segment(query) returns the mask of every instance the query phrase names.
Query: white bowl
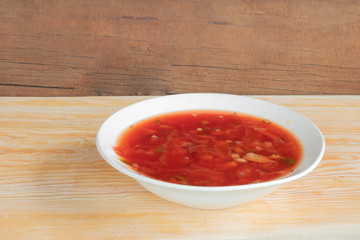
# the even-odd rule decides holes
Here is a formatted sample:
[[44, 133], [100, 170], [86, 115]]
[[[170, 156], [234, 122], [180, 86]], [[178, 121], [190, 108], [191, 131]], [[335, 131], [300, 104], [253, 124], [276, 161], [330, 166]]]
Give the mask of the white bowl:
[[[189, 207], [203, 209], [220, 209], [235, 206], [255, 199], [269, 193], [275, 189], [280, 185], [297, 179], [311, 172], [319, 163], [324, 153], [325, 147], [325, 142], [322, 134], [318, 128], [309, 120], [303, 116], [295, 112], [284, 107], [261, 100], [241, 96], [225, 94], [197, 93], [195, 94], [182, 94], [159, 97], [139, 102], [124, 108], [115, 113], [106, 120], [99, 129], [96, 139], [96, 143], [98, 150], [103, 158], [113, 167], [123, 173], [133, 178], [140, 184], [151, 192], [160, 197]], [[303, 146], [303, 159], [299, 166], [290, 174], [284, 177], [274, 180], [266, 182], [234, 186], [211, 187], [193, 186], [175, 184], [157, 180], [150, 178], [130, 169], [123, 163], [119, 159], [112, 148], [123, 131], [127, 129], [134, 123], [153, 116], [170, 112], [183, 111], [186, 110], [219, 110], [237, 112], [248, 114], [270, 120], [284, 127], [289, 130], [299, 139]]]

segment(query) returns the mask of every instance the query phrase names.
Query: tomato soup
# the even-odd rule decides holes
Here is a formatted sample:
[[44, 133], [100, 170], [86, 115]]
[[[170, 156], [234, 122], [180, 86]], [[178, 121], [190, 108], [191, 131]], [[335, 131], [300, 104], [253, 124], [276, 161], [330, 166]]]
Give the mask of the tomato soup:
[[302, 147], [298, 139], [284, 128], [268, 120], [233, 112], [207, 111], [195, 111], [193, 112], [178, 112], [161, 115], [147, 119], [130, 126], [119, 138], [114, 149], [119, 158], [131, 168], [142, 174], [155, 179], [173, 183], [197, 186], [224, 186], [239, 185], [263, 182], [279, 178], [293, 171], [302, 159]]

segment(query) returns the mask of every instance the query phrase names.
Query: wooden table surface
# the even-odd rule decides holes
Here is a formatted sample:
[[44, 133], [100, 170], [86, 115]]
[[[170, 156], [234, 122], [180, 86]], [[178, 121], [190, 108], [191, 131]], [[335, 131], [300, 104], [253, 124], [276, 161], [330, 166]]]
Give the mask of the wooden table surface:
[[299, 1], [283, 0], [145, 0], [79, 0], [75, 1], [61, 0], [51, 1], [31, 0], [0, 0], [0, 96], [96, 96], [161, 95], [190, 92], [218, 92], [238, 94], [282, 94], [310, 95], [331, 94], [360, 94], [360, 40], [360, 1], [325, 0], [303, 0]]
[[170, 239], [359, 239], [360, 230], [360, 96], [255, 96], [275, 103], [283, 105], [305, 115], [319, 127], [325, 136], [327, 146], [325, 154], [319, 166], [307, 176], [293, 182], [286, 184], [267, 196], [247, 204], [223, 210], [200, 210], [188, 208], [159, 198], [148, 192], [132, 179], [118, 172], [106, 163], [96, 151], [95, 138], [98, 127], [110, 115], [123, 107], [150, 97], [125, 97], [76, 97], [54, 98], [4, 97], [0, 100], [0, 238], [8, 240], [17, 239]]

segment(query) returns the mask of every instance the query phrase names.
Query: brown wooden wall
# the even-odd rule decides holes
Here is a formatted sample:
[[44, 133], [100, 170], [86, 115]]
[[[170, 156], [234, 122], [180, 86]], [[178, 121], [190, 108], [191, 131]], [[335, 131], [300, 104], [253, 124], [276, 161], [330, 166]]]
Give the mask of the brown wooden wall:
[[159, 95], [192, 92], [218, 92], [238, 94], [360, 94], [360, 1], [319, 1], [315, 0], [289, 1], [250, 1], [199, 0], [195, 1], [179, 0], [102, 0], [94, 1], [82, 0], [74, 1], [0, 0], [0, 96], [73, 96], [96, 95]]

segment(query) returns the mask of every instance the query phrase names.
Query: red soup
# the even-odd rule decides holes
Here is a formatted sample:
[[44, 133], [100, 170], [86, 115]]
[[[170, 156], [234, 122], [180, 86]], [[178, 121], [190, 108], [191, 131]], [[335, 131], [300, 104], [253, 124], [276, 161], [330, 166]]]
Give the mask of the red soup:
[[206, 111], [198, 111], [196, 112], [180, 112], [163, 115], [144, 120], [133, 125], [121, 135], [114, 149], [124, 163], [140, 173], [155, 179], [173, 183], [198, 186], [220, 186], [239, 185], [269, 181], [283, 176], [293, 171], [300, 161], [302, 156], [302, 146], [296, 137], [288, 131], [276, 124], [264, 119], [238, 113]]

